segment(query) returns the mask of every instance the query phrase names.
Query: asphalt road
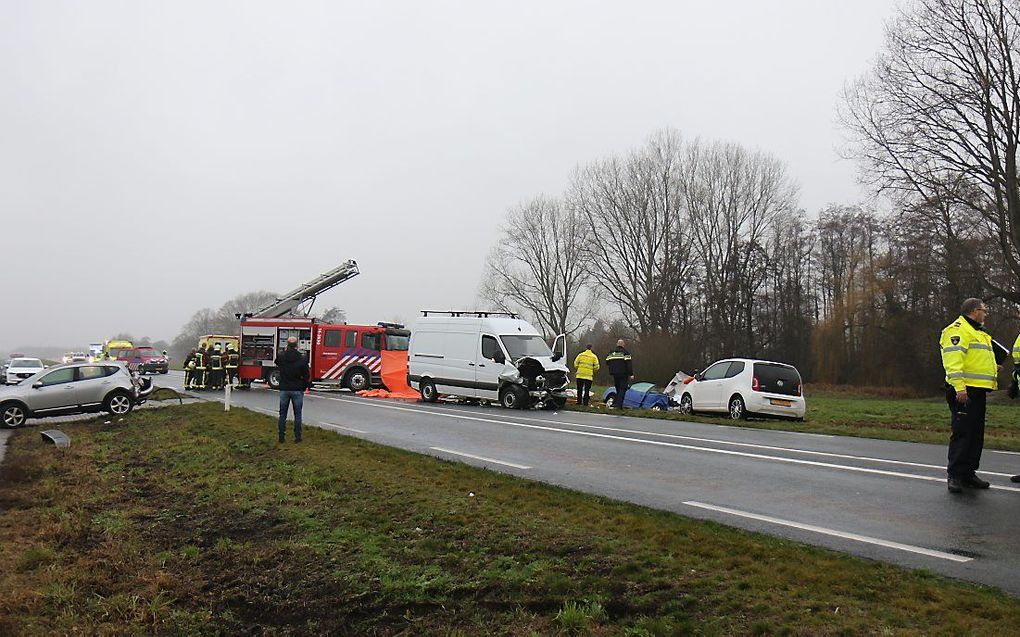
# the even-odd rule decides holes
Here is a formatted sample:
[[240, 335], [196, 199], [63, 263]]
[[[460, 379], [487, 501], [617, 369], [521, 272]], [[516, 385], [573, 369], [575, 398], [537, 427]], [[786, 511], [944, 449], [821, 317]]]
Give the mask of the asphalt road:
[[[1020, 595], [1020, 486], [1009, 483], [1009, 476], [1020, 471], [1020, 453], [985, 450], [980, 474], [993, 483], [992, 489], [953, 495], [945, 490], [945, 446], [753, 429], [574, 412], [507, 411], [501, 408], [418, 403], [356, 397], [344, 392], [311, 392], [304, 401], [304, 423], [380, 443], [608, 497], [850, 553], [992, 586]], [[278, 394], [258, 386], [250, 391], [232, 391], [232, 403], [272, 416], [278, 412]], [[182, 373], [157, 378], [157, 384], [181, 387]], [[223, 400], [223, 393], [205, 392], [205, 398]], [[275, 424], [265, 434], [275, 437]]]

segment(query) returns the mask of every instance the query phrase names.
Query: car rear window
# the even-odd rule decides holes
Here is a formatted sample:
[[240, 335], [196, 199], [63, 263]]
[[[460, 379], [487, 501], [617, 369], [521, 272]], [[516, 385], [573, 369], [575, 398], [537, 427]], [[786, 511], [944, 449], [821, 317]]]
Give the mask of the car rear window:
[[760, 391], [788, 395], [798, 395], [798, 390], [801, 380], [799, 373], [796, 369], [790, 366], [771, 363], [765, 363], [755, 362], [754, 367], [754, 376], [758, 380]]

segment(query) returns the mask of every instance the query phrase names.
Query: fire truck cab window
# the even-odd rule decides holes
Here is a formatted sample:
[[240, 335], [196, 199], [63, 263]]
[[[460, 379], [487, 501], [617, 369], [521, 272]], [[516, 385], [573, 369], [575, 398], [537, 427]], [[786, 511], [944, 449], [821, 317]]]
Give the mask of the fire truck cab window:
[[362, 346], [366, 349], [377, 351], [380, 349], [380, 333], [364, 333], [362, 336]]
[[341, 330], [326, 330], [324, 338], [324, 347], [337, 348], [341, 346]]
[[358, 331], [346, 331], [345, 348], [352, 348], [356, 347]]

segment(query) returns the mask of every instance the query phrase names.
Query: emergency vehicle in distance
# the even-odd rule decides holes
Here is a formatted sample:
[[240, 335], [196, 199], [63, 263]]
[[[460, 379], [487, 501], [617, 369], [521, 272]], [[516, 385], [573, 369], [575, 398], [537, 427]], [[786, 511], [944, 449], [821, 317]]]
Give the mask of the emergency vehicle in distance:
[[279, 374], [274, 362], [277, 355], [284, 348], [289, 337], [294, 336], [298, 341], [298, 349], [308, 356], [312, 382], [321, 385], [332, 385], [358, 391], [381, 386], [382, 351], [407, 351], [411, 332], [398, 324], [357, 325], [320, 323], [314, 319], [301, 317], [253, 318], [242, 320], [239, 377], [245, 385], [254, 380], [263, 380], [273, 389], [279, 388]]
[[[334, 385], [356, 391], [382, 386], [382, 351], [407, 351], [411, 332], [398, 324], [357, 325], [321, 323], [307, 316], [316, 296], [360, 274], [356, 262], [350, 259], [339, 266], [300, 286], [258, 311], [241, 316], [240, 363], [238, 374], [243, 386], [249, 386], [252, 381], [263, 380], [273, 389], [279, 388], [279, 373], [275, 366], [275, 358], [285, 348], [288, 337], [297, 337], [299, 349], [308, 357], [312, 381], [317, 384]], [[305, 308], [302, 316], [294, 314], [303, 304]]]

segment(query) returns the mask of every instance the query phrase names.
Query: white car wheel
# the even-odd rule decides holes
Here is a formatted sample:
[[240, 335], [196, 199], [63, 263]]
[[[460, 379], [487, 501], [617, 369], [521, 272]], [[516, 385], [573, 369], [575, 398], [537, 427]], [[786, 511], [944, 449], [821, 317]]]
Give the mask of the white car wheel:
[[690, 394], [684, 394], [681, 399], [680, 404], [680, 412], [686, 415], [689, 415], [693, 413], [693, 400]]

